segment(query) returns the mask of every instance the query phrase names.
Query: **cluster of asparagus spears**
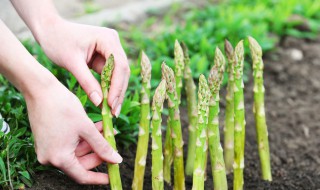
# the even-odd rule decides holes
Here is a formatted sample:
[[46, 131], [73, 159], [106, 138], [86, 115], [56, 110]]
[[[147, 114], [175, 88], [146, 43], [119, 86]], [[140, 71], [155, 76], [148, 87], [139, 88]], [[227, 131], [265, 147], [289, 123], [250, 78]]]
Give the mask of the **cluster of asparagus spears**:
[[[171, 168], [173, 163], [173, 189], [180, 190], [185, 190], [185, 174], [193, 177], [193, 190], [203, 190], [206, 172], [207, 158], [208, 154], [211, 161], [211, 167], [214, 184], [214, 189], [228, 190], [226, 174], [234, 172], [234, 190], [242, 190], [244, 182], [243, 177], [245, 141], [245, 114], [243, 88], [244, 90], [243, 77], [244, 53], [243, 41], [239, 42], [235, 48], [226, 39], [225, 44], [225, 51], [227, 59], [227, 63], [220, 49], [216, 47], [214, 62], [207, 80], [204, 75], [200, 75], [198, 85], [198, 95], [190, 67], [190, 61], [187, 48], [185, 44], [180, 45], [178, 41], [175, 42], [175, 66], [174, 70], [164, 63], [162, 65], [162, 80], [156, 89], [152, 100], [152, 104], [150, 108], [150, 96], [151, 64], [146, 54], [142, 52], [141, 61], [141, 76], [142, 80], [140, 125], [132, 188], [136, 190], [142, 190], [148, 149], [149, 135], [149, 129], [151, 129], [152, 147], [152, 188], [156, 190], [164, 190], [164, 181], [171, 185]], [[265, 116], [264, 99], [263, 72], [262, 49], [253, 38], [249, 36], [249, 42], [253, 63], [254, 89], [254, 113], [257, 131], [257, 139], [263, 180], [272, 180], [271, 174], [267, 128]], [[112, 117], [106, 101], [112, 71], [114, 66], [112, 54], [107, 61], [102, 74], [101, 81], [104, 97], [102, 112], [104, 129], [104, 135], [107, 141], [116, 149], [112, 125]], [[185, 167], [184, 169], [182, 132], [179, 107], [181, 102], [181, 92], [184, 85], [187, 102], [189, 125], [188, 153]], [[228, 82], [227, 88], [224, 136], [224, 149], [220, 143], [219, 120], [219, 106], [220, 98], [219, 93], [225, 72], [225, 67], [227, 68]], [[108, 164], [108, 170], [112, 190], [122, 189], [119, 168], [118, 164]], [[162, 133], [161, 126], [163, 105], [166, 98], [169, 112], [163, 149], [162, 145]]]

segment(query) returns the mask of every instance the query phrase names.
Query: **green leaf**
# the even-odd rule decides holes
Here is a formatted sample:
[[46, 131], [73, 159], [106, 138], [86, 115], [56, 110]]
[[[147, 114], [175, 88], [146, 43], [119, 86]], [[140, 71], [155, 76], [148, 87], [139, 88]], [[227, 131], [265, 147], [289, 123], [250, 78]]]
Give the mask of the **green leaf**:
[[93, 122], [97, 122], [102, 120], [102, 115], [100, 114], [92, 113], [88, 113], [88, 116]]
[[19, 171], [18, 173], [25, 177], [26, 179], [31, 180], [31, 179], [30, 175], [28, 171]]
[[85, 105], [88, 99], [88, 96], [86, 95], [84, 95], [80, 97], [80, 101], [83, 106]]

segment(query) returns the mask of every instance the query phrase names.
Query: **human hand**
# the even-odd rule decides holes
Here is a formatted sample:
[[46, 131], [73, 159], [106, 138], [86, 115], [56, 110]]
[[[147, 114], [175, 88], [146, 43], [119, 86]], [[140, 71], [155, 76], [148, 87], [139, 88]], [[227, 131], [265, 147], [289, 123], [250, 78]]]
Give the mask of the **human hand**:
[[60, 18], [56, 18], [48, 25], [43, 25], [35, 32], [36, 38], [50, 59], [58, 65], [70, 71], [77, 79], [84, 90], [95, 105], [99, 105], [102, 100], [102, 92], [99, 84], [90, 71], [89, 68], [100, 74], [105, 63], [106, 58], [108, 58], [110, 54], [113, 54], [115, 58], [115, 65], [108, 98], [108, 103], [111, 108], [112, 114], [116, 116], [120, 114], [121, 107], [128, 84], [130, 73], [127, 57], [121, 45], [118, 34], [115, 30], [107, 28], [77, 24], [66, 21]]
[[59, 168], [76, 181], [81, 184], [108, 184], [108, 175], [103, 173], [94, 172], [89, 170], [106, 161], [112, 163], [120, 163], [122, 160], [121, 156], [110, 146], [100, 133], [102, 126], [101, 122], [94, 124], [87, 116], [79, 100], [60, 83], [55, 80], [49, 83], [46, 88], [40, 89], [34, 93], [28, 93], [24, 94], [27, 105], [29, 118], [35, 141], [35, 148], [38, 160], [42, 164], [51, 164]]

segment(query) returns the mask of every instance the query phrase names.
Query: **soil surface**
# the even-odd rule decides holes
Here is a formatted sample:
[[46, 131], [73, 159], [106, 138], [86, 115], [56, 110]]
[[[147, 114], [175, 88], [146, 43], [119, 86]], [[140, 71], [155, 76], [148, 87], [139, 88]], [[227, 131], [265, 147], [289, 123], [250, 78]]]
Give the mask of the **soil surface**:
[[[252, 76], [249, 77], [249, 81], [245, 84], [246, 128], [245, 179], [245, 189], [260, 190], [264, 189], [287, 190], [302, 190], [315, 190], [320, 189], [320, 141], [318, 137], [320, 136], [320, 113], [320, 38], [312, 41], [288, 37], [283, 39], [276, 50], [266, 55], [264, 59], [265, 63], [265, 77], [267, 122], [269, 129], [273, 182], [267, 182], [260, 179], [260, 170], [258, 153], [255, 134], [256, 134], [252, 111], [253, 94], [252, 91]], [[34, 186], [29, 189], [36, 190], [61, 190], [106, 189], [106, 187], [98, 186], [81, 186], [76, 184], [70, 179], [64, 175], [53, 171], [45, 171], [36, 175], [36, 181]], [[121, 166], [122, 182], [125, 189], [131, 189], [134, 166], [135, 152], [136, 146], [132, 145], [131, 149], [120, 150], [121, 155], [125, 158]], [[149, 153], [147, 162], [144, 189], [152, 189], [151, 180], [151, 157]], [[184, 136], [184, 141], [187, 142], [187, 125], [188, 121], [185, 108], [182, 108], [181, 113]], [[208, 167], [208, 175], [205, 184], [207, 189], [212, 189], [212, 178], [210, 167]], [[192, 178], [187, 178], [186, 185], [187, 189], [192, 189]], [[222, 97], [221, 118], [224, 119], [224, 113], [225, 103]], [[232, 175], [228, 175], [229, 189], [232, 189]], [[96, 170], [105, 171], [104, 166], [101, 166]], [[221, 97], [225, 96], [225, 88], [221, 93]], [[172, 189], [172, 188], [166, 185], [166, 189]], [[185, 143], [185, 156], [187, 146]]]

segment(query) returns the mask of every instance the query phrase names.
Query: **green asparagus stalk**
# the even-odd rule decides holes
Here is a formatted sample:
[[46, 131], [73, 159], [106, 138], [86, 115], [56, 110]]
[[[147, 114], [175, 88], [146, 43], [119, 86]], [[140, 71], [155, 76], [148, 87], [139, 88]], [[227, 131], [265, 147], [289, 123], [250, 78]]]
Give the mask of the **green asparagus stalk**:
[[145, 169], [149, 138], [150, 111], [150, 92], [151, 84], [150, 86], [151, 74], [151, 65], [149, 60], [146, 54], [142, 51], [141, 62], [141, 75], [142, 79], [141, 100], [141, 107], [140, 122], [138, 142], [137, 147], [137, 151], [135, 160], [134, 175], [132, 186], [133, 190], [143, 190], [143, 185]]
[[253, 65], [254, 88], [253, 90], [254, 94], [254, 105], [253, 110], [255, 117], [256, 128], [257, 134], [257, 139], [260, 159], [262, 175], [263, 180], [273, 181], [272, 180], [270, 161], [269, 145], [268, 138], [268, 131], [266, 122], [264, 102], [264, 94], [265, 90], [263, 82], [263, 70], [264, 66], [262, 58], [262, 50], [260, 46], [257, 41], [253, 38], [249, 36], [249, 45], [253, 62], [252, 67]]
[[162, 73], [163, 77], [166, 81], [167, 87], [167, 91], [168, 103], [171, 132], [171, 136], [173, 145], [174, 159], [174, 189], [180, 190], [184, 190], [185, 188], [185, 182], [184, 184], [185, 178], [184, 173], [183, 150], [183, 143], [181, 126], [180, 117], [179, 106], [176, 89], [176, 83], [173, 70], [167, 66], [163, 63], [162, 66]]
[[192, 190], [203, 190], [204, 188], [205, 163], [205, 159], [207, 148], [207, 135], [208, 113], [208, 107], [210, 95], [210, 91], [206, 80], [204, 76], [200, 75], [199, 81], [198, 100], [198, 113], [197, 136], [196, 143], [195, 160], [194, 164], [193, 181], [193, 185]]
[[[180, 104], [181, 98], [182, 80], [184, 69], [183, 51], [178, 41], [176, 39], [175, 44], [174, 51], [175, 71], [176, 90], [178, 101], [179, 106]], [[164, 168], [164, 177], [165, 181], [169, 184], [171, 184], [171, 167], [173, 160], [173, 152], [171, 135], [170, 118], [168, 118], [167, 123], [167, 128], [165, 142], [165, 147]]]
[[181, 93], [183, 85], [182, 78], [183, 80], [184, 71], [185, 67], [183, 50], [178, 41], [177, 39], [175, 42], [174, 53], [175, 71], [176, 89], [178, 100], [179, 106], [181, 102]]
[[235, 82], [234, 89], [234, 114], [235, 118], [234, 119], [235, 123], [234, 134], [234, 151], [235, 149], [234, 158], [234, 166], [233, 164], [234, 172], [234, 190], [242, 190], [244, 182], [243, 178], [244, 160], [245, 138], [245, 120], [244, 99], [243, 90], [244, 86], [243, 81], [243, 74], [244, 56], [244, 52], [243, 41], [241, 40], [237, 45], [235, 49], [235, 59], [236, 59], [234, 67], [234, 76]]
[[164, 159], [163, 163], [164, 171], [164, 179], [170, 186], [171, 184], [171, 168], [173, 160], [173, 146], [171, 136], [171, 126], [170, 117], [168, 117], [167, 121], [166, 136], [164, 146]]
[[188, 144], [188, 149], [186, 165], [186, 175], [190, 176], [193, 174], [194, 164], [195, 155], [196, 143], [196, 128], [198, 120], [197, 117], [197, 107], [196, 90], [196, 86], [193, 79], [192, 74], [190, 67], [190, 60], [189, 58], [187, 46], [183, 43], [182, 42], [182, 47], [184, 56], [184, 60], [185, 66], [184, 73], [185, 89], [186, 93], [187, 105], [189, 124], [188, 129], [189, 133]]
[[225, 60], [222, 53], [219, 48], [216, 48], [214, 65], [211, 70], [208, 78], [208, 82], [211, 93], [209, 104], [208, 130], [209, 151], [210, 151], [211, 164], [215, 190], [228, 190], [227, 182], [225, 166], [222, 147], [220, 143], [219, 122], [219, 93], [221, 84], [223, 79], [225, 63]]
[[155, 190], [164, 190], [163, 173], [163, 163], [162, 144], [162, 140], [161, 123], [162, 119], [161, 114], [163, 108], [163, 104], [165, 99], [166, 89], [166, 81], [164, 80], [163, 79], [157, 88], [153, 97], [152, 109], [153, 113], [151, 128], [152, 128], [152, 189]]
[[233, 67], [235, 63], [234, 52], [233, 48], [231, 44], [228, 40], [225, 40], [225, 52], [227, 56], [228, 62], [227, 68], [228, 78], [227, 92], [226, 99], [225, 123], [224, 130], [224, 155], [226, 170], [227, 173], [231, 173], [233, 169], [234, 155], [234, 91], [233, 93], [234, 84]]
[[[101, 74], [101, 84], [103, 95], [102, 113], [103, 127], [103, 133], [104, 137], [112, 147], [112, 148], [116, 150], [116, 144], [114, 136], [113, 129], [112, 117], [110, 109], [107, 102], [108, 96], [108, 92], [110, 85], [111, 78], [112, 72], [114, 68], [114, 56], [111, 54], [107, 60]], [[110, 183], [111, 189], [114, 190], [122, 190], [122, 186], [119, 168], [119, 164], [112, 164], [108, 163], [107, 165]]]

